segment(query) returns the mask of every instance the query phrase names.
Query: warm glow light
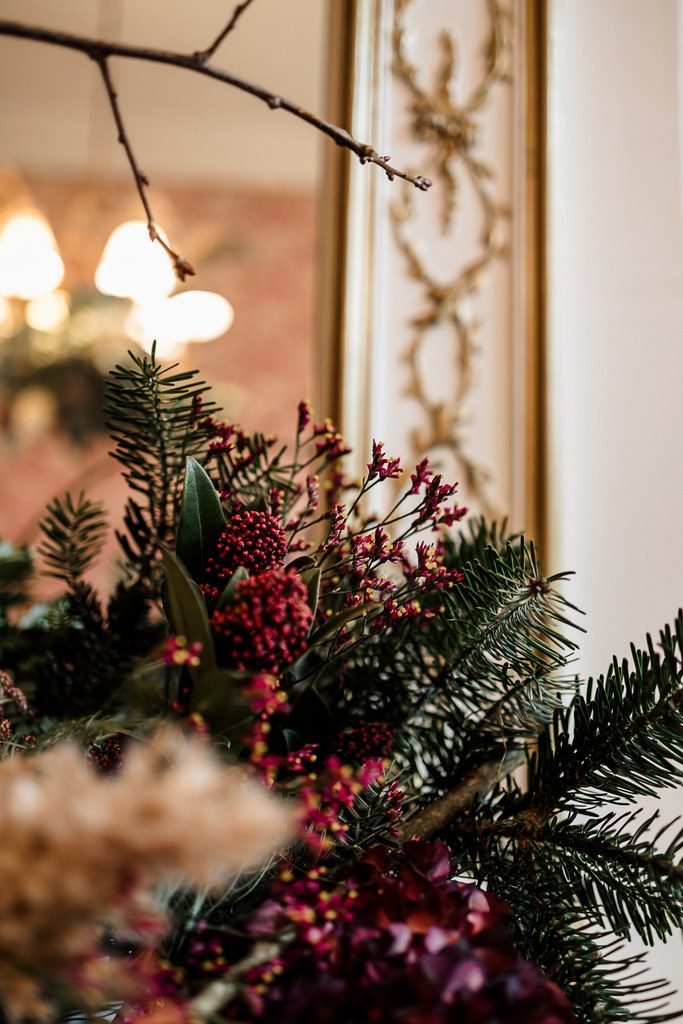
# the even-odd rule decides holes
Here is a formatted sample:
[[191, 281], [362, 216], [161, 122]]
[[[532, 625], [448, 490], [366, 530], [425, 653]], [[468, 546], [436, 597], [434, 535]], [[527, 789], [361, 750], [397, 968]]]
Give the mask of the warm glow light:
[[0, 338], [7, 338], [12, 336], [21, 327], [21, 318], [19, 313], [9, 301], [0, 295]]
[[25, 311], [25, 321], [32, 328], [39, 331], [56, 334], [64, 328], [69, 319], [70, 313], [70, 296], [62, 290], [34, 299], [27, 304]]
[[126, 298], [140, 304], [160, 299], [170, 294], [177, 282], [168, 256], [159, 245], [151, 242], [145, 221], [129, 221], [118, 226], [112, 233], [106, 245], [100, 262], [95, 273], [95, 284], [99, 291], [105, 294]]
[[200, 291], [188, 291], [157, 302], [134, 307], [126, 324], [127, 334], [149, 352], [153, 340], [157, 341], [157, 349], [160, 356], [172, 355], [181, 345], [190, 342], [206, 342], [218, 338], [230, 328], [234, 319], [234, 309], [225, 298], [215, 293]]
[[11, 422], [12, 430], [26, 439], [32, 438], [37, 439], [52, 429], [57, 415], [57, 402], [53, 393], [40, 386], [33, 386], [21, 390], [17, 395], [13, 403], [11, 413]]
[[29, 300], [48, 294], [61, 284], [64, 274], [64, 265], [57, 251], [54, 236], [42, 218], [34, 214], [27, 213], [11, 216], [0, 232], [0, 295]]

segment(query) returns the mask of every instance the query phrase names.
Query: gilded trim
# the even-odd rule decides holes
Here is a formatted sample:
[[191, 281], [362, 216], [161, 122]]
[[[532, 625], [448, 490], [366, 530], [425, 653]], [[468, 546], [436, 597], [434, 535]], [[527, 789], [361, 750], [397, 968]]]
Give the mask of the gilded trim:
[[[378, 177], [349, 160], [349, 153], [328, 151], [324, 175], [321, 223], [321, 273], [324, 284], [319, 317], [321, 339], [317, 371], [320, 393], [317, 406], [335, 419], [352, 451], [353, 470], [361, 476], [366, 464], [369, 432], [372, 340], [373, 336], [373, 282], [367, 270], [374, 264], [376, 192]], [[391, 15], [391, 0], [349, 0], [331, 6], [329, 30], [328, 116], [358, 137], [377, 138], [380, 121], [382, 49], [381, 27]]]
[[[412, 379], [411, 392], [423, 408], [425, 425], [411, 437], [415, 455], [420, 458], [429, 447], [444, 446], [458, 458], [469, 493], [478, 493], [483, 511], [492, 512], [486, 493], [488, 472], [469, 451], [469, 430], [463, 402], [472, 385], [476, 355], [476, 324], [469, 323], [465, 300], [479, 289], [482, 275], [493, 261], [507, 255], [508, 211], [495, 197], [489, 171], [476, 156], [479, 112], [495, 90], [508, 84], [513, 57], [517, 71], [517, 118], [522, 128], [515, 142], [521, 181], [515, 192], [522, 220], [513, 269], [521, 306], [518, 355], [524, 371], [515, 392], [514, 472], [520, 482], [515, 522], [548, 548], [546, 446], [546, 127], [548, 0], [517, 0], [512, 7], [521, 24], [517, 54], [513, 54], [512, 13], [497, 0], [486, 0], [490, 22], [483, 74], [464, 105], [458, 107], [450, 100], [449, 87], [455, 67], [453, 38], [442, 35], [442, 58], [435, 89], [425, 90], [406, 50], [406, 16], [413, 0], [348, 0], [331, 6], [329, 37], [330, 117], [364, 138], [378, 137], [383, 85], [379, 71], [393, 57], [394, 71], [410, 91], [413, 132], [417, 140], [430, 147], [442, 192], [442, 226], [445, 231], [457, 214], [457, 174], [469, 174], [486, 217], [479, 250], [454, 281], [439, 282], [427, 273], [410, 238], [410, 189], [392, 210], [393, 229], [410, 272], [423, 286], [427, 312], [417, 323], [405, 356]], [[335, 418], [356, 454], [356, 472], [362, 472], [369, 431], [372, 342], [375, 178], [349, 162], [348, 155], [327, 149], [321, 222], [321, 287], [318, 410]], [[431, 402], [428, 384], [421, 376], [418, 354], [430, 327], [444, 320], [455, 335], [454, 359], [460, 379], [453, 402]], [[392, 27], [391, 54], [387, 26]]]
[[[406, 43], [410, 10], [415, 0], [396, 0], [393, 29], [393, 72], [410, 93], [410, 114], [413, 139], [429, 148], [431, 156], [429, 168], [442, 195], [442, 232], [452, 232], [457, 211], [459, 179], [467, 175], [480, 205], [483, 225], [476, 251], [453, 279], [440, 281], [430, 271], [409, 237], [414, 208], [407, 190], [401, 203], [394, 203], [391, 210], [395, 239], [404, 256], [409, 275], [422, 286], [422, 299], [426, 312], [413, 322], [413, 334], [405, 355], [409, 373], [408, 392], [422, 409], [423, 425], [412, 432], [413, 454], [418, 457], [436, 448], [448, 450], [455, 457], [469, 500], [474, 498], [484, 512], [493, 513], [487, 486], [490, 475], [471, 450], [468, 436], [466, 403], [474, 383], [478, 324], [467, 316], [467, 305], [481, 287], [482, 277], [497, 259], [509, 257], [507, 222], [511, 211], [495, 196], [494, 174], [476, 153], [481, 137], [480, 114], [499, 89], [509, 84], [513, 50], [513, 24], [511, 11], [496, 0], [486, 0], [490, 29], [484, 48], [484, 66], [481, 76], [465, 102], [459, 105], [452, 96], [452, 82], [457, 71], [455, 38], [447, 31], [441, 33], [441, 59], [433, 89], [428, 89], [408, 55]], [[457, 382], [454, 396], [447, 402], [433, 400], [423, 369], [423, 353], [431, 330], [446, 322], [452, 330], [453, 356]]]
[[547, 416], [547, 104], [548, 80], [548, 0], [525, 0], [525, 36], [526, 98], [525, 223], [526, 285], [525, 305], [526, 335], [526, 429], [525, 444], [526, 466], [526, 530], [536, 541], [542, 551], [549, 551]]

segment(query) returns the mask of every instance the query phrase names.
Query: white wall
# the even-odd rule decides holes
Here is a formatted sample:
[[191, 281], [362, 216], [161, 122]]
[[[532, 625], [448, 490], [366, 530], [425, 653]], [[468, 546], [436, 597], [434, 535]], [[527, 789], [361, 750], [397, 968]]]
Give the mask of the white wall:
[[[587, 612], [588, 634], [582, 645], [581, 669], [596, 674], [606, 669], [612, 654], [627, 654], [630, 640], [642, 644], [645, 634], [672, 620], [683, 601], [683, 398], [683, 233], [680, 144], [681, 10], [676, 0], [555, 0], [551, 20], [550, 312], [551, 512], [553, 547], [549, 561], [554, 569], [576, 569], [570, 597]], [[675, 936], [657, 959], [657, 970], [679, 977], [682, 946]], [[670, 819], [683, 811], [683, 794], [675, 789], [665, 795], [662, 814]]]

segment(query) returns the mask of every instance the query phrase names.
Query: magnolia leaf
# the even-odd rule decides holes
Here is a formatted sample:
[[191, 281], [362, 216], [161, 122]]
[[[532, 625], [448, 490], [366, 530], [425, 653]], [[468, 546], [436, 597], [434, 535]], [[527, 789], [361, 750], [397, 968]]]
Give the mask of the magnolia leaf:
[[282, 728], [282, 738], [288, 753], [299, 750], [305, 744], [300, 734], [296, 731], [290, 728]]
[[315, 559], [309, 555], [300, 555], [288, 562], [286, 568], [291, 571], [303, 572], [305, 570], [315, 568], [317, 563]]
[[307, 589], [308, 599], [309, 606], [315, 615], [317, 608], [320, 588], [321, 572], [321, 568], [313, 568], [302, 572], [300, 577]]
[[177, 553], [193, 578], [197, 579], [201, 577], [208, 558], [214, 549], [225, 526], [225, 516], [218, 492], [202, 466], [194, 458], [188, 458], [187, 461], [176, 546]]
[[171, 629], [175, 634], [184, 636], [189, 643], [201, 643], [202, 647], [199, 666], [189, 668], [194, 683], [206, 673], [216, 669], [216, 662], [214, 648], [205, 601], [201, 592], [175, 553], [164, 548], [162, 554], [166, 577], [162, 587], [162, 601]]
[[203, 674], [194, 686], [190, 706], [192, 711], [200, 714], [210, 725], [214, 733], [230, 731], [239, 725], [246, 725], [252, 716], [250, 705], [243, 688], [250, 678], [248, 673], [221, 668], [217, 668]]
[[380, 606], [375, 602], [366, 602], [361, 605], [346, 609], [335, 614], [316, 630], [309, 638], [309, 648], [333, 639], [341, 628], [352, 621], [366, 617]]
[[230, 605], [234, 600], [236, 588], [239, 583], [249, 579], [249, 573], [245, 567], [239, 566], [232, 575], [221, 594], [219, 595], [215, 608], [220, 611], [224, 610], [226, 606]]

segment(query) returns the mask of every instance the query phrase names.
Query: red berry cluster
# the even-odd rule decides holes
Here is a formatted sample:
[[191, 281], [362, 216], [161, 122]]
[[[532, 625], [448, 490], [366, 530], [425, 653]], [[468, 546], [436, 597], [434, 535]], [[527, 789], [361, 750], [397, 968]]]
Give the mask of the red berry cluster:
[[389, 727], [382, 722], [362, 722], [355, 726], [345, 729], [339, 736], [334, 750], [342, 762], [347, 764], [358, 763], [362, 764], [370, 759], [377, 758], [384, 759], [390, 755], [392, 744], [392, 733]]
[[221, 592], [237, 568], [244, 567], [252, 575], [259, 575], [269, 570], [281, 567], [287, 552], [287, 540], [284, 530], [276, 518], [266, 511], [250, 510], [240, 510], [231, 517], [217, 542], [214, 554], [208, 558], [204, 572], [204, 580], [201, 587], [207, 598], [213, 598]]
[[88, 760], [97, 771], [103, 774], [114, 774], [122, 767], [124, 754], [121, 739], [118, 735], [112, 735], [98, 742], [91, 744], [88, 751]]
[[235, 600], [228, 608], [213, 613], [210, 622], [221, 646], [224, 661], [236, 668], [251, 671], [279, 672], [292, 663], [304, 652], [313, 614], [308, 604], [306, 587], [296, 573], [276, 568], [239, 582], [235, 589]]

